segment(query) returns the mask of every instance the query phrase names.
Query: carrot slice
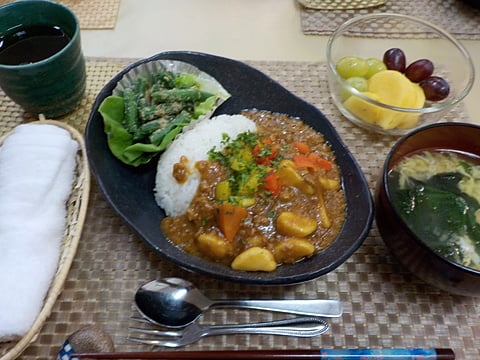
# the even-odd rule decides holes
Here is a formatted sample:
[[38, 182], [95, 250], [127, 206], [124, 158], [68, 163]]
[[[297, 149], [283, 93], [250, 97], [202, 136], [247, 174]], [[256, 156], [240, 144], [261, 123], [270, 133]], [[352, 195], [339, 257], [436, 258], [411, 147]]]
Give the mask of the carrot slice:
[[244, 218], [246, 218], [248, 214], [246, 209], [240, 206], [225, 202], [219, 205], [219, 211], [217, 217], [217, 224], [219, 228], [227, 240], [228, 241], [232, 241], [237, 233]]
[[317, 166], [326, 170], [331, 170], [332, 166], [333, 166], [332, 162], [321, 157], [318, 154], [314, 153], [310, 153], [308, 156], [308, 158], [315, 162]]
[[276, 172], [271, 172], [264, 177], [265, 184], [265, 188], [273, 195], [278, 195], [280, 191], [281, 187], [281, 182], [280, 178]]
[[309, 148], [308, 144], [299, 141], [295, 141], [292, 143], [295, 148], [302, 154], [307, 154], [310, 152], [310, 148]]
[[255, 158], [256, 163], [260, 165], [270, 166], [275, 159], [278, 155], [279, 149], [274, 145], [272, 140], [268, 138], [263, 138], [260, 143], [254, 146], [252, 153]]
[[314, 170], [318, 167], [315, 160], [313, 160], [307, 156], [303, 155], [294, 155], [293, 158], [294, 163], [297, 168], [302, 169]]

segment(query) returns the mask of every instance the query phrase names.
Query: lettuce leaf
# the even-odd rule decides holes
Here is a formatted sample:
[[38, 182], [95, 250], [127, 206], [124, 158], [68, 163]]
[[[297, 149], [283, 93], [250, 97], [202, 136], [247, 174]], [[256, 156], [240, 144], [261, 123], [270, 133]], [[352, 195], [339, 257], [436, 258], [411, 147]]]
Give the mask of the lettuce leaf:
[[122, 122], [124, 114], [124, 101], [122, 97], [116, 96], [109, 96], [103, 100], [99, 108], [99, 111], [103, 118], [104, 122], [104, 130], [107, 135], [107, 141], [110, 149], [114, 156], [126, 164], [134, 166], [138, 166], [147, 163], [161, 151], [167, 147], [164, 145], [156, 146], [152, 144], [136, 143], [133, 140], [133, 136], [123, 127]]

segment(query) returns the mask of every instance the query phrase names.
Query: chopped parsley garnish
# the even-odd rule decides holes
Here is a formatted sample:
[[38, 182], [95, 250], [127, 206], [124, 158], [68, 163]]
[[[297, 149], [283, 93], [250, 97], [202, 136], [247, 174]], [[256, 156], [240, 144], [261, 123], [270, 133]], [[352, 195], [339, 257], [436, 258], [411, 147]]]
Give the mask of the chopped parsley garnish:
[[227, 169], [229, 192], [228, 199], [222, 199], [232, 203], [238, 203], [245, 199], [253, 198], [258, 190], [260, 185], [263, 185], [266, 175], [276, 170], [280, 159], [279, 150], [272, 140], [260, 133], [254, 133], [249, 131], [240, 134], [233, 140], [225, 133], [222, 138], [222, 149], [218, 150], [214, 147], [208, 152], [209, 160], [218, 162]]

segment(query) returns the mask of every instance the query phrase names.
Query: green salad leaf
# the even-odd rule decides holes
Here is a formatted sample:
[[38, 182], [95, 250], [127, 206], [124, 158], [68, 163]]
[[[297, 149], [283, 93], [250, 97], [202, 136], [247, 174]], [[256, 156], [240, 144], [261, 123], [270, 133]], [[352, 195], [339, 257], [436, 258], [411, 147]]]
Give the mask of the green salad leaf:
[[104, 130], [107, 135], [107, 141], [110, 149], [115, 157], [127, 164], [135, 166], [147, 163], [159, 152], [163, 150], [160, 146], [156, 146], [152, 144], [136, 143], [133, 140], [133, 135], [126, 130], [122, 123], [124, 115], [124, 98], [117, 96], [109, 96], [100, 104], [99, 111], [104, 120]]

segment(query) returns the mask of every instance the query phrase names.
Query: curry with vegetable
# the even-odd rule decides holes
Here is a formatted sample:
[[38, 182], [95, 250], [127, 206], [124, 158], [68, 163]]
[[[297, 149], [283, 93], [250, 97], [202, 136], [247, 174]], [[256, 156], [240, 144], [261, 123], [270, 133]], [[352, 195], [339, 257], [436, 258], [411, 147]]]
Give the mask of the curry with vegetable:
[[[300, 120], [280, 114], [256, 110], [251, 110], [241, 113], [256, 122], [257, 132], [242, 133], [235, 140], [224, 136], [222, 149], [212, 148], [208, 155], [208, 160], [196, 162], [196, 166], [201, 176], [200, 184], [187, 212], [182, 215], [163, 219], [161, 226], [167, 237], [180, 248], [194, 255], [231, 266], [234, 270], [257, 271], [274, 271], [279, 265], [296, 263], [321, 251], [329, 246], [340, 231], [345, 219], [345, 201], [339, 170], [335, 161], [335, 155], [328, 144], [320, 134]], [[180, 160], [174, 167], [173, 176], [180, 182], [186, 175]]]

